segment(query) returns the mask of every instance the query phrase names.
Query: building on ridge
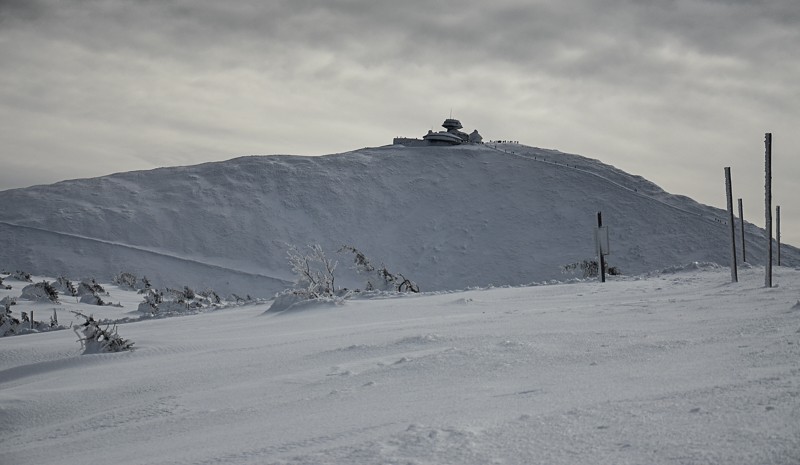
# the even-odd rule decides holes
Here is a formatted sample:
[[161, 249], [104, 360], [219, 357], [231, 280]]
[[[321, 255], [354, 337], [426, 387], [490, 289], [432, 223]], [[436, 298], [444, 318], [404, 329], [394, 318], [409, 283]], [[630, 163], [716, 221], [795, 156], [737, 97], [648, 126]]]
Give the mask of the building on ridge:
[[393, 145], [416, 146], [426, 146], [445, 145], [443, 146], [466, 144], [481, 144], [483, 139], [476, 128], [470, 135], [460, 131], [463, 127], [460, 121], [452, 118], [447, 118], [442, 125], [447, 130], [435, 132], [431, 130], [421, 139], [398, 137], [393, 140]]

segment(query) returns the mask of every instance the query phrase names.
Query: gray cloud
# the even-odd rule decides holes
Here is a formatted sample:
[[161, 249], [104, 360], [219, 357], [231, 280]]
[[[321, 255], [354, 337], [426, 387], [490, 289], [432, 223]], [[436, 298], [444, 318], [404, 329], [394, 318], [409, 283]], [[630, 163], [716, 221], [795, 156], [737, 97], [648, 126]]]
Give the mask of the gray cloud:
[[[240, 1], [0, 0], [0, 136], [4, 165], [26, 173], [1, 179], [1, 188], [164, 165], [193, 163], [255, 153], [322, 154], [387, 143], [396, 135], [421, 135], [452, 109], [469, 127], [478, 127], [486, 137], [506, 139], [588, 155], [649, 178], [671, 191], [690, 195], [703, 202], [723, 206], [717, 171], [730, 164], [741, 193], [756, 205], [763, 180], [756, 175], [763, 158], [763, 132], [775, 132], [776, 153], [788, 174], [800, 168], [787, 151], [799, 144], [798, 122], [800, 63], [800, 7], [795, 0], [757, 1], [690, 0], [514, 1], [411, 1], [317, 0]], [[797, 175], [783, 177], [776, 188], [787, 198], [800, 189]], [[784, 216], [800, 218], [800, 209], [785, 206]]]

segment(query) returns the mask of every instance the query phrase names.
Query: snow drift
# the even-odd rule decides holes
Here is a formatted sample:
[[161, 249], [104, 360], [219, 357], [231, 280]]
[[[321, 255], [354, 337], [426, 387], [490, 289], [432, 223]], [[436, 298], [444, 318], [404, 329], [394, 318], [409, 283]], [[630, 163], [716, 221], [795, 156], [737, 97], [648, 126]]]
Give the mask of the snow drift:
[[[641, 278], [615, 277], [604, 285], [595, 281], [573, 284], [356, 298], [339, 305], [265, 314], [268, 303], [224, 307], [188, 316], [120, 323], [119, 334], [135, 343], [134, 351], [85, 355], [72, 330], [0, 338], [0, 463], [19, 465], [92, 464], [139, 465], [230, 464], [234, 465], [413, 464], [547, 464], [551, 465], [654, 464], [788, 465], [800, 463], [800, 316], [794, 306], [800, 294], [800, 270], [780, 266], [776, 271], [777, 288], [763, 288], [763, 266], [743, 269], [738, 284], [730, 284], [727, 269], [700, 265]], [[60, 322], [80, 324], [68, 310], [93, 311], [98, 318], [127, 318], [143, 296], [109, 285], [110, 299], [123, 305], [95, 307], [63, 299]], [[49, 310], [53, 306], [21, 300], [18, 311]], [[24, 283], [11, 281], [14, 290], [0, 290], [0, 295], [17, 295]]]

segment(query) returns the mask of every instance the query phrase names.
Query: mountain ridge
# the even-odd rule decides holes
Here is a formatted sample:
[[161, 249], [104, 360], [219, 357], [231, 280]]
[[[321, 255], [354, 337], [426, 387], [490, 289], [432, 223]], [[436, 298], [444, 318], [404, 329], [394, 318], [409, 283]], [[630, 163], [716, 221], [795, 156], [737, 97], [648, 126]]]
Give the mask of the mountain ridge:
[[[6, 245], [0, 252], [0, 265], [45, 274], [91, 274], [104, 279], [122, 271], [145, 274], [155, 283], [198, 286], [223, 283], [223, 291], [268, 296], [287, 286], [292, 278], [285, 260], [288, 245], [321, 244], [331, 255], [343, 245], [353, 245], [372, 259], [419, 282], [423, 290], [461, 289], [472, 286], [513, 285], [561, 278], [561, 266], [594, 256], [592, 233], [599, 210], [610, 229], [612, 254], [608, 260], [628, 275], [693, 261], [729, 262], [730, 245], [725, 220], [726, 212], [665, 191], [650, 181], [586, 157], [516, 144], [490, 144], [452, 147], [376, 147], [317, 157], [281, 155], [239, 157], [223, 162], [122, 173], [0, 192], [0, 239]], [[747, 250], [750, 263], [763, 263], [763, 230], [747, 224]], [[798, 249], [784, 245], [783, 256], [787, 264], [800, 263]], [[21, 226], [41, 231], [20, 231]], [[337, 256], [344, 264], [349, 258]]]

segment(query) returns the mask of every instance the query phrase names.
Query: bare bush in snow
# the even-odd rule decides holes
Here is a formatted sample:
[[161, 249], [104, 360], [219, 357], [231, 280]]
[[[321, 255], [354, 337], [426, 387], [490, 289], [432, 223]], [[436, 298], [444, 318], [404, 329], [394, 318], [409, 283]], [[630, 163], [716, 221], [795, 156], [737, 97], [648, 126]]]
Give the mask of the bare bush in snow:
[[334, 272], [338, 263], [327, 258], [320, 245], [308, 246], [309, 251], [305, 253], [300, 252], [295, 246], [291, 246], [287, 253], [290, 266], [296, 278], [294, 293], [304, 296], [309, 299], [332, 298], [336, 293]]
[[308, 252], [304, 253], [298, 250], [296, 246], [291, 246], [287, 252], [289, 265], [296, 277], [295, 287], [278, 294], [267, 312], [283, 311], [301, 302], [317, 301], [338, 303], [349, 297], [350, 291], [336, 289], [334, 272], [338, 263], [327, 258], [320, 245], [318, 245], [308, 246]]

